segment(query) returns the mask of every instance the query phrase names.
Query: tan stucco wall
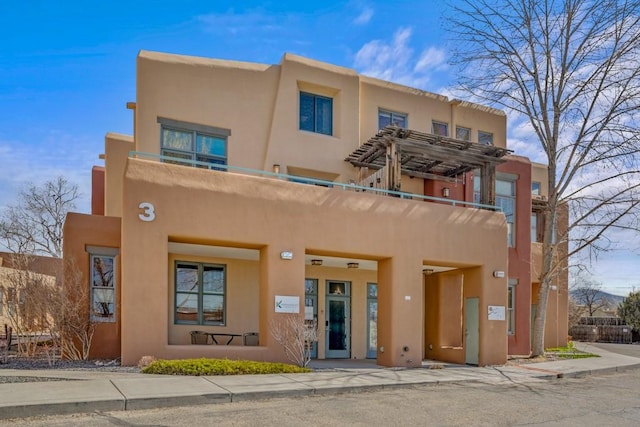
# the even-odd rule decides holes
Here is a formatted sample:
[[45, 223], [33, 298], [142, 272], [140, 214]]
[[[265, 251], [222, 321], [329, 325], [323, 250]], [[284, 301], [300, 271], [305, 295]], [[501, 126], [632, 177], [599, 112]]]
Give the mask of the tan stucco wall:
[[[241, 292], [259, 301], [240, 305], [249, 308], [245, 316], [236, 316], [240, 306], [229, 306], [231, 323], [224, 328], [231, 333], [259, 328], [263, 347], [250, 349], [224, 348], [206, 350], [234, 357], [248, 352], [255, 358], [279, 358], [265, 325], [272, 319], [273, 295], [300, 294], [304, 277], [319, 278], [319, 305], [324, 302], [323, 286], [326, 278], [345, 280], [355, 276], [352, 297], [352, 356], [362, 358], [366, 354], [364, 329], [366, 313], [355, 306], [366, 304], [366, 282], [379, 282], [380, 310], [387, 314], [379, 322], [379, 342], [387, 351], [377, 354], [380, 363], [415, 363], [425, 352], [423, 340], [429, 332], [430, 303], [438, 310], [447, 298], [429, 296], [430, 285], [423, 286], [422, 264], [456, 266], [464, 284], [464, 297], [481, 297], [481, 319], [486, 316], [486, 305], [506, 305], [506, 281], [491, 277], [493, 270], [507, 270], [500, 259], [503, 241], [495, 236], [498, 247], [469, 244], [488, 241], [483, 235], [501, 227], [478, 219], [492, 214], [471, 210], [460, 216], [457, 208], [350, 193], [264, 179], [230, 178], [233, 174], [210, 173], [166, 165], [157, 170], [146, 162], [126, 161], [129, 150], [160, 154], [160, 118], [228, 129], [228, 165], [271, 171], [276, 163], [284, 173], [345, 182], [357, 179], [358, 171], [343, 159], [359, 145], [377, 132], [379, 108], [408, 114], [409, 128], [431, 133], [432, 120], [447, 122], [452, 137], [456, 126], [471, 128], [471, 141], [477, 141], [478, 130], [493, 133], [495, 146], [506, 147], [506, 116], [502, 111], [360, 75], [356, 71], [285, 53], [278, 66], [141, 51], [138, 57], [134, 137], [109, 133], [105, 142], [105, 215], [123, 217], [123, 232], [140, 239], [127, 248], [123, 240], [123, 252], [131, 251], [129, 260], [149, 256], [161, 273], [162, 303], [151, 306], [150, 314], [163, 316], [163, 336], [139, 337], [137, 327], [159, 328], [157, 322], [138, 318], [140, 314], [125, 310], [122, 316], [134, 325], [131, 337], [123, 337], [123, 352], [132, 364], [136, 349], [145, 348], [171, 355], [194, 353], [183, 332], [195, 328], [172, 324], [172, 276], [167, 241], [248, 247], [260, 250], [260, 261], [244, 264]], [[359, 271], [332, 278], [327, 266], [319, 269], [327, 278], [310, 276], [310, 268], [296, 258], [284, 267], [279, 252], [295, 248], [295, 252], [377, 259], [378, 273]], [[307, 91], [333, 97], [333, 136], [299, 131], [299, 91]], [[497, 338], [485, 338], [479, 361], [495, 360], [503, 345], [497, 322], [482, 322], [483, 334], [494, 329]], [[443, 184], [402, 176], [402, 191], [441, 196]], [[146, 298], [152, 285], [131, 261], [132, 298]], [[163, 206], [153, 224], [136, 219], [140, 201], [158, 202]], [[455, 198], [472, 200], [471, 174], [467, 174], [467, 183], [446, 183]], [[532, 164], [531, 179], [540, 181], [545, 195], [546, 165]], [[446, 320], [437, 316], [439, 332], [448, 336]], [[412, 326], [396, 330], [397, 315]], [[324, 351], [324, 331], [321, 327], [319, 349]], [[459, 360], [459, 348], [448, 360]], [[410, 355], [397, 350], [409, 345]], [[518, 210], [517, 219], [529, 215]], [[478, 254], [488, 246], [491, 252]], [[150, 176], [142, 178], [146, 167]], [[237, 261], [230, 261], [233, 272]], [[490, 291], [483, 287], [490, 280]], [[153, 180], [163, 177], [156, 186]]]
[[[156, 154], [160, 153], [160, 132], [159, 117], [231, 130], [228, 140], [228, 165], [271, 171], [274, 164], [279, 164], [281, 171], [311, 177], [347, 182], [357, 179], [358, 171], [344, 160], [353, 150], [378, 132], [378, 110], [384, 109], [408, 114], [409, 128], [431, 133], [432, 119], [448, 123], [451, 136], [455, 135], [455, 124], [472, 129], [472, 141], [477, 141], [478, 130], [494, 133], [494, 144], [503, 148], [506, 143], [506, 115], [501, 111], [466, 102], [450, 101], [447, 97], [360, 75], [354, 70], [288, 54], [284, 55], [279, 66], [202, 58], [143, 51], [138, 56], [137, 72], [136, 127], [136, 151]], [[333, 98], [333, 136], [299, 130], [299, 91], [308, 91]], [[423, 180], [403, 177], [402, 191], [422, 194]]]
[[[459, 208], [310, 186], [269, 179], [195, 169], [141, 160], [129, 159], [124, 182], [124, 195], [122, 256], [136, 261], [122, 264], [122, 282], [137, 284], [123, 289], [122, 321], [129, 326], [122, 331], [122, 357], [125, 364], [135, 363], [142, 355], [151, 353], [157, 357], [180, 357], [201, 355], [283, 359], [268, 331], [268, 325], [273, 316], [274, 295], [296, 295], [304, 299], [304, 279], [309, 273], [304, 263], [304, 253], [345, 255], [378, 260], [379, 312], [377, 345], [385, 347], [385, 352], [378, 354], [378, 363], [398, 366], [417, 365], [422, 358], [423, 300], [422, 266], [426, 261], [485, 267], [471, 269], [469, 293], [479, 297], [486, 314], [486, 305], [504, 305], [507, 287], [495, 286], [492, 270], [506, 270], [506, 228], [503, 216], [491, 212]], [[209, 346], [170, 345], [169, 328], [159, 326], [158, 319], [170, 318], [168, 241], [172, 239], [230, 246], [260, 248], [260, 281], [259, 327], [261, 347]], [[493, 326], [484, 322], [481, 314], [481, 338], [487, 341], [480, 354], [480, 364], [503, 363], [506, 357], [506, 335], [492, 332]], [[138, 219], [138, 204], [143, 201], [154, 204], [156, 220], [144, 223]], [[282, 250], [294, 252], [294, 260], [280, 260]], [[486, 245], [467, 245], [468, 240], [481, 241]], [[139, 301], [146, 301], [145, 310], [139, 310]], [[401, 351], [404, 346], [410, 347], [409, 353]]]
[[122, 181], [124, 174], [125, 163], [130, 151], [134, 150], [133, 137], [114, 133], [108, 133], [105, 138], [105, 187], [104, 191], [105, 195], [104, 200], [105, 203], [104, 214], [108, 216], [120, 217], [122, 212]]
[[547, 165], [542, 164], [533, 162], [531, 164], [531, 179], [532, 181], [541, 183], [540, 190], [540, 195], [547, 197], [548, 195], [548, 169]]

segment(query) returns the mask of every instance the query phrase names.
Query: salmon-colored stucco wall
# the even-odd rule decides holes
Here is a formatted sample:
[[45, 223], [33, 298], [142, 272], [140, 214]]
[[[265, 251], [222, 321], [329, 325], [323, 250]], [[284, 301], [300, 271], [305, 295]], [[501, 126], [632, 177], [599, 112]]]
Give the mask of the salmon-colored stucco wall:
[[[378, 345], [386, 349], [378, 354], [378, 362], [392, 366], [418, 366], [422, 357], [423, 310], [422, 265], [428, 262], [486, 266], [471, 277], [482, 306], [499, 304], [506, 300], [506, 288], [495, 287], [492, 271], [506, 268], [506, 229], [503, 216], [492, 212], [453, 207], [291, 183], [277, 180], [195, 169], [129, 158], [124, 183], [123, 235], [122, 256], [136, 261], [123, 264], [123, 282], [137, 284], [123, 289], [122, 321], [128, 325], [122, 335], [122, 357], [125, 364], [137, 363], [143, 352], [151, 352], [158, 357], [180, 357], [205, 353], [212, 356], [247, 357], [248, 351], [252, 358], [283, 359], [268, 332], [269, 321], [273, 318], [273, 299], [275, 295], [295, 295], [304, 298], [304, 279], [308, 274], [304, 262], [304, 254], [314, 252], [378, 260], [379, 313], [378, 324]], [[187, 345], [170, 345], [167, 328], [157, 328], [157, 319], [169, 319], [169, 274], [168, 241], [175, 237], [185, 242], [191, 239], [226, 246], [260, 248], [260, 347], [251, 349], [238, 346], [211, 346], [205, 349]], [[494, 351], [495, 343], [506, 342], [506, 336], [492, 332], [481, 323], [481, 338], [489, 341], [480, 354], [480, 363], [503, 363], [507, 352]], [[138, 205], [142, 202], [153, 203], [156, 219], [151, 222], [140, 222]], [[293, 260], [280, 260], [280, 253], [284, 250], [294, 252]], [[139, 310], [136, 301], [147, 300], [144, 312]], [[469, 240], [485, 242], [483, 246], [466, 244]]]
[[91, 215], [104, 215], [105, 197], [105, 171], [104, 167], [93, 166], [92, 170], [91, 181]]
[[[120, 247], [121, 242], [120, 238], [121, 224], [120, 218], [72, 213], [68, 213], [64, 226], [64, 254], [65, 260], [74, 262], [87, 286], [90, 286], [90, 254], [87, 250], [87, 246], [92, 246], [116, 249]], [[120, 315], [122, 290], [121, 283], [121, 271], [122, 255], [115, 256], [116, 268], [115, 291], [116, 297], [115, 322], [109, 323], [95, 323], [95, 331], [90, 351], [90, 357], [99, 359], [104, 358], [120, 358], [120, 349], [121, 329], [122, 319]], [[88, 308], [91, 304], [88, 298], [85, 303]]]
[[509, 263], [508, 278], [518, 282], [514, 287], [514, 295], [515, 301], [514, 312], [515, 318], [514, 333], [508, 336], [509, 355], [529, 355], [531, 340], [530, 334], [531, 326], [530, 312], [531, 302], [531, 239], [531, 164], [528, 159], [511, 155], [508, 162], [497, 167], [498, 178], [502, 172], [515, 180], [515, 193], [516, 197], [514, 239], [515, 245], [509, 248]]

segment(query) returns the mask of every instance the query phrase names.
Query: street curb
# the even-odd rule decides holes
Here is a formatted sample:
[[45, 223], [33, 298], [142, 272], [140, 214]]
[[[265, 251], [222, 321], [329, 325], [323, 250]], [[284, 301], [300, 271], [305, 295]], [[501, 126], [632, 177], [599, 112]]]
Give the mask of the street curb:
[[[359, 393], [386, 390], [398, 390], [404, 388], [455, 384], [463, 386], [467, 384], [482, 384], [486, 381], [480, 378], [458, 378], [440, 378], [428, 380], [384, 381], [378, 383], [316, 386], [300, 381], [295, 389], [268, 389], [240, 391], [233, 392], [223, 385], [212, 383], [225, 391], [216, 393], [206, 392], [171, 396], [129, 397], [112, 382], [114, 389], [122, 398], [95, 399], [86, 401], [24, 404], [3, 407], [0, 400], [0, 419], [4, 420], [40, 416], [66, 415], [82, 413], [154, 409], [166, 407], [187, 406], [248, 401], [315, 396], [325, 396], [335, 394]], [[626, 371], [640, 368], [640, 363], [590, 369], [580, 369], [563, 372], [549, 369], [525, 367], [523, 371], [532, 373], [528, 378], [546, 380], [553, 380], [565, 378], [578, 378], [598, 374], [607, 374]], [[524, 365], [515, 365], [520, 369]]]

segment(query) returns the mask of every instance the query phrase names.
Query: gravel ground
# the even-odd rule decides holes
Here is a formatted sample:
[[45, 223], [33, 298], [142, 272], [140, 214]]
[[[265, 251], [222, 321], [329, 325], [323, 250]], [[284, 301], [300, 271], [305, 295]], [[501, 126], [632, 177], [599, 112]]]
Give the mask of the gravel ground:
[[3, 375], [1, 371], [7, 369], [18, 370], [62, 370], [116, 372], [139, 373], [141, 368], [133, 366], [121, 366], [119, 359], [109, 360], [75, 361], [69, 360], [56, 360], [51, 363], [45, 359], [32, 359], [19, 357], [15, 356], [9, 356], [6, 363], [0, 363], [0, 384], [9, 383], [31, 382], [52, 381], [73, 381], [72, 379], [41, 377], [35, 376]]

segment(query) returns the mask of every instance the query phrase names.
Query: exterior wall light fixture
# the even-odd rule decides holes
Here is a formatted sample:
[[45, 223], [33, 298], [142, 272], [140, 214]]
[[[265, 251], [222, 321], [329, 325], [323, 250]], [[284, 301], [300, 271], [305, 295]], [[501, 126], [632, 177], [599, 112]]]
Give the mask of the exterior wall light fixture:
[[317, 266], [321, 266], [323, 263], [322, 259], [312, 259], [311, 261], [311, 265]]
[[450, 189], [448, 187], [444, 187], [442, 190], [442, 196], [445, 198], [449, 198], [450, 196]]
[[347, 267], [351, 269], [354, 268], [359, 268], [359, 263], [355, 262], [349, 262], [348, 264], [347, 262]]
[[278, 164], [273, 164], [273, 173], [278, 174], [280, 173], [280, 165]]
[[427, 275], [433, 274], [434, 272], [434, 270], [429, 268], [425, 268], [427, 269], [423, 269], [423, 273]]

